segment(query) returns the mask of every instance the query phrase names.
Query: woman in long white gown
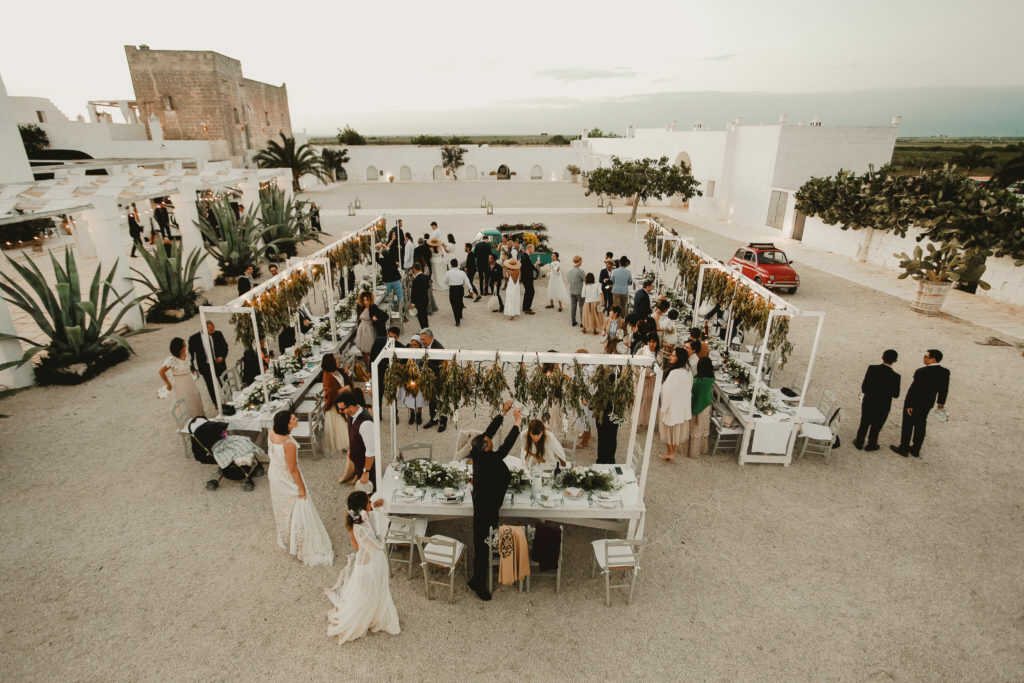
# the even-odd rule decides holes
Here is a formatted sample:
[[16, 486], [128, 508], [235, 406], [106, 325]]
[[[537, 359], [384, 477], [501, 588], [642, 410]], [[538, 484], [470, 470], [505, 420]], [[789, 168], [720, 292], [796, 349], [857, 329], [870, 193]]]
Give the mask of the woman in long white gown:
[[173, 397], [175, 401], [184, 400], [187, 417], [205, 416], [202, 400], [192, 371], [187, 360], [187, 346], [183, 338], [175, 337], [170, 344], [171, 355], [164, 361], [158, 373]]
[[508, 318], [517, 318], [522, 312], [522, 299], [523, 289], [520, 279], [520, 264], [514, 259], [509, 259], [503, 262], [503, 267], [508, 275], [504, 305], [504, 315]]
[[384, 546], [375, 528], [371, 500], [366, 492], [356, 491], [348, 496], [346, 523], [355, 552], [349, 554], [347, 564], [342, 570], [335, 585], [326, 593], [334, 608], [328, 612], [328, 636], [337, 638], [341, 644], [354, 640], [370, 632], [382, 631], [394, 635], [400, 634], [399, 619], [390, 592], [389, 581], [390, 569]]
[[445, 277], [447, 270], [446, 260], [445, 258], [446, 252], [444, 243], [437, 239], [432, 238], [428, 241], [431, 251], [430, 261], [432, 282], [434, 290], [442, 290], [447, 291], [447, 287], [445, 283]]
[[268, 477], [272, 506], [275, 519], [278, 545], [308, 566], [333, 564], [333, 550], [329, 536], [308, 494], [303, 477], [297, 463], [297, 445], [290, 433], [298, 423], [296, 416], [287, 409], [274, 414], [273, 428], [268, 438], [268, 453], [270, 461], [268, 472]]
[[553, 308], [556, 302], [560, 313], [563, 309], [563, 305], [569, 305], [569, 297], [567, 287], [562, 276], [560, 262], [558, 253], [554, 252], [552, 261], [548, 267], [548, 293], [549, 303], [545, 308]]

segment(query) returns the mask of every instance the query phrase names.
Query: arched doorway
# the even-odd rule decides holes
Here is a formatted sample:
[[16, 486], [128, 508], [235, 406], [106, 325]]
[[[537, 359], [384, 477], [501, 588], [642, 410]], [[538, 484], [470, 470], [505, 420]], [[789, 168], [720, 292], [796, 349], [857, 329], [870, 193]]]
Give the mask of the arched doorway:
[[497, 176], [496, 176], [498, 180], [509, 180], [511, 176], [511, 172], [508, 166], [502, 163], [497, 170]]
[[[678, 154], [674, 162], [677, 166], [684, 163], [692, 175], [693, 171], [693, 166], [689, 155], [684, 151]], [[688, 201], [681, 203], [682, 208], [688, 209], [689, 205]]]
[[412, 181], [412, 175], [410, 167], [406, 165], [402, 165], [400, 169], [399, 178], [400, 181]]
[[373, 181], [377, 181], [379, 174], [378, 170], [375, 166], [371, 165], [366, 168], [366, 179], [368, 182]]
[[464, 179], [469, 180], [476, 180], [478, 176], [478, 171], [475, 165], [467, 165], [462, 171], [462, 175]]
[[439, 181], [444, 179], [444, 171], [441, 165], [435, 165], [433, 168], [433, 181]]
[[531, 180], [543, 180], [543, 170], [541, 166], [536, 164], [531, 167], [531, 171], [530, 176]]

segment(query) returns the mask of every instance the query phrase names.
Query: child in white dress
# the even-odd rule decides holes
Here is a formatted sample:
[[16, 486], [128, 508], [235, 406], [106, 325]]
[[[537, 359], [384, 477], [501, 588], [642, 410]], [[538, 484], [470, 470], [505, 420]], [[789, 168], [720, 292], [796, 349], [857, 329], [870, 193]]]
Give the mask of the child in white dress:
[[326, 592], [334, 607], [328, 614], [328, 635], [344, 643], [361, 637], [368, 632], [384, 632], [394, 635], [400, 634], [399, 619], [390, 592], [389, 581], [390, 569], [383, 542], [375, 526], [373, 507], [384, 502], [379, 499], [373, 504], [367, 492], [355, 491], [348, 496], [346, 523], [355, 552], [350, 554], [336, 584]]

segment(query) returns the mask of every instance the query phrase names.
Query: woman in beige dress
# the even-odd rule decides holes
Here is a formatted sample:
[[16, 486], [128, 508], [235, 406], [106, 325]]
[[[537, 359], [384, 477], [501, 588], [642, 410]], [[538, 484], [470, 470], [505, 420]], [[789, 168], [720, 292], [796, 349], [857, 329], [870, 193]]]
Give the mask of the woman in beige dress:
[[173, 396], [175, 401], [185, 400], [186, 414], [191, 417], [205, 416], [202, 400], [192, 372], [187, 359], [187, 346], [183, 338], [175, 337], [170, 344], [170, 356], [164, 361], [158, 373]]
[[676, 450], [687, 451], [689, 439], [692, 414], [691, 407], [693, 378], [687, 364], [687, 350], [683, 347], [676, 347], [669, 356], [669, 364], [662, 387], [659, 410], [659, 437], [666, 444], [667, 452], [661, 458], [668, 462], [673, 462]]
[[[342, 389], [349, 385], [349, 381], [338, 367], [336, 358], [332, 352], [324, 355], [321, 364], [322, 372], [324, 430], [324, 440], [327, 451], [332, 455], [340, 455], [348, 450], [348, 425], [345, 417], [337, 412], [335, 405]], [[350, 462], [345, 474], [342, 478], [342, 483], [352, 477]]]
[[602, 297], [600, 286], [597, 282], [593, 273], [587, 273], [581, 295], [584, 301], [583, 307], [582, 330], [584, 334], [592, 333], [596, 335], [600, 334], [604, 327], [604, 318], [601, 311]]

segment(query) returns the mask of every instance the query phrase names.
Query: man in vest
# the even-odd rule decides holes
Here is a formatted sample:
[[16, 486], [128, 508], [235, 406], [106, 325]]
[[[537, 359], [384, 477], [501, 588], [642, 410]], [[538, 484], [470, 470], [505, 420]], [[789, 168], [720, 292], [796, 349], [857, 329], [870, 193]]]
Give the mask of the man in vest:
[[373, 419], [362, 407], [359, 396], [349, 388], [340, 393], [336, 403], [338, 411], [346, 417], [348, 422], [349, 442], [349, 457], [359, 478], [358, 482], [364, 485], [370, 483], [374, 493], [377, 489], [375, 473], [375, 462], [377, 452]]

